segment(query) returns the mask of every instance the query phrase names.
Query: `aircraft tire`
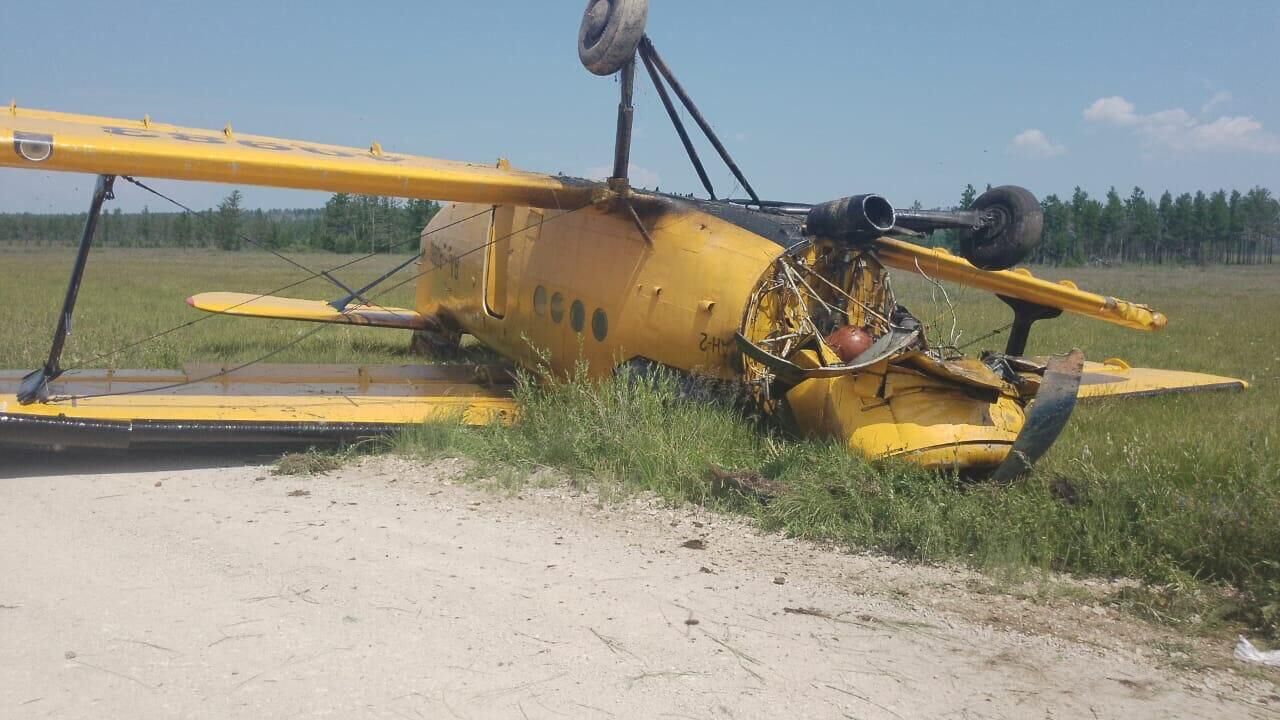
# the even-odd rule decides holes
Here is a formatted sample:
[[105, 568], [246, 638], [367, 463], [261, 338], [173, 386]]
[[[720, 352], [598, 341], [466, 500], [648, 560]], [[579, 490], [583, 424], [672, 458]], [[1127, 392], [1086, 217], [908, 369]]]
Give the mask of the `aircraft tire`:
[[647, 0], [589, 0], [580, 27], [578, 39], [578, 50], [580, 59], [586, 69], [597, 75], [606, 76], [619, 72], [634, 56], [638, 45], [644, 34], [647, 17]]
[[1035, 196], [1024, 188], [1010, 185], [992, 188], [978, 197], [972, 207], [979, 211], [995, 211], [999, 220], [991, 226], [964, 232], [960, 238], [960, 255], [982, 270], [1004, 270], [1012, 267], [1029, 255], [1040, 242], [1043, 228], [1043, 211]]

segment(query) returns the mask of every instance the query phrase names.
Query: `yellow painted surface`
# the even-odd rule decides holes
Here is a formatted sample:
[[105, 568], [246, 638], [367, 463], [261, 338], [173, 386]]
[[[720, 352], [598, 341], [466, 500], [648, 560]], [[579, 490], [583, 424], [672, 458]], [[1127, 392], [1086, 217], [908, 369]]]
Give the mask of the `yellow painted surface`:
[[[869, 252], [818, 239], [781, 264], [782, 246], [684, 200], [636, 193], [635, 206], [644, 230], [601, 184], [512, 170], [508, 163], [470, 164], [398, 154], [373, 141], [360, 149], [241, 134], [228, 126], [221, 131], [189, 129], [143, 120], [125, 120], [12, 108], [0, 116], [0, 166], [273, 186], [451, 201], [422, 233], [415, 308], [348, 307], [342, 313], [322, 302], [221, 292], [195, 295], [188, 302], [198, 309], [232, 315], [419, 329], [441, 323], [449, 330], [469, 333], [513, 362], [568, 373], [585, 360], [590, 376], [605, 377], [620, 364], [639, 359], [693, 373], [728, 379], [760, 380], [770, 372], [739, 357], [733, 336], [740, 331], [755, 343], [781, 329], [812, 338], [817, 327], [804, 298], [789, 299], [773, 279], [787, 272], [786, 287], [817, 285], [818, 302], [827, 307], [846, 298], [859, 308], [841, 321], [887, 331], [888, 297], [882, 264], [1143, 330], [1159, 330], [1167, 320], [1146, 306], [1035, 278], [1024, 270], [986, 272], [949, 253], [882, 237]], [[106, 420], [273, 421], [396, 424], [460, 415], [471, 424], [510, 420], [516, 408], [507, 388], [480, 385], [462, 369], [262, 366], [204, 382], [219, 368], [190, 368], [176, 373], [72, 373], [53, 384], [54, 401], [18, 408], [13, 396], [18, 378], [0, 373], [0, 412]], [[933, 467], [986, 467], [1002, 462], [1024, 422], [1024, 398], [982, 368], [904, 358], [835, 377], [806, 380], [784, 392], [789, 415], [805, 434], [835, 438], [868, 457], [900, 456]], [[1082, 398], [1228, 384], [1229, 378], [1129, 368], [1116, 364], [1087, 367]], [[839, 364], [834, 352], [819, 343], [808, 362], [827, 366]], [[149, 392], [93, 398], [84, 396], [123, 391]], [[846, 254], [858, 255], [857, 263], [842, 266]], [[171, 391], [165, 385], [193, 382]]]
[[832, 378], [805, 380], [787, 393], [788, 402], [806, 434], [837, 438], [853, 451], [871, 458], [900, 456], [926, 466], [970, 468], [993, 466], [1003, 460], [1025, 421], [1023, 409], [1013, 397], [998, 393], [980, 394], [906, 368], [882, 364], [864, 372]]
[[[416, 300], [420, 313], [443, 315], [503, 355], [528, 365], [537, 365], [544, 356], [558, 373], [570, 371], [579, 358], [584, 358], [593, 377], [605, 376], [620, 363], [639, 357], [680, 369], [726, 378], [739, 374], [732, 338], [741, 325], [747, 300], [756, 283], [782, 249], [777, 245], [725, 221], [679, 203], [672, 203], [666, 211], [646, 218], [651, 246], [628, 217], [591, 207], [573, 212], [502, 207], [487, 213], [482, 205], [453, 205], [439, 212], [423, 234], [423, 270], [441, 269], [423, 273]], [[487, 243], [510, 234], [502, 243]], [[499, 314], [495, 294], [502, 297]]]
[[186, 128], [142, 119], [132, 120], [17, 108], [0, 113], [0, 166], [42, 170], [124, 175], [468, 202], [509, 203], [555, 208], [574, 208], [590, 203], [603, 186], [594, 183], [479, 164], [435, 159], [385, 151], [372, 143], [363, 149], [244, 134], [235, 131]]
[[[14, 397], [23, 372], [0, 372], [0, 412], [35, 417], [103, 420], [355, 423], [382, 424], [412, 424], [434, 419], [459, 418], [475, 425], [509, 421], [517, 410], [507, 387], [486, 387], [471, 381], [470, 369], [462, 367], [380, 366], [264, 365], [171, 390], [165, 386], [206, 378], [224, 369], [218, 366], [193, 365], [181, 371], [73, 371], [51, 384], [52, 401], [21, 406]], [[156, 387], [156, 392], [138, 392]], [[104, 394], [108, 397], [83, 397]]]
[[348, 306], [342, 313], [323, 301], [287, 298], [232, 292], [206, 292], [189, 297], [187, 302], [191, 307], [207, 312], [248, 317], [359, 325], [408, 329], [421, 329], [427, 326], [427, 322], [421, 314], [414, 310], [379, 306]]
[[885, 265], [910, 272], [920, 272], [934, 279], [950, 281], [990, 292], [1072, 312], [1133, 329], [1152, 331], [1164, 328], [1167, 323], [1165, 316], [1144, 305], [1079, 290], [1070, 280], [1056, 283], [1036, 278], [1027, 270], [983, 271], [961, 258], [942, 249], [922, 247], [905, 241], [889, 238], [880, 238], [876, 242], [879, 257]]
[[1130, 367], [1121, 361], [1110, 360], [1105, 363], [1086, 362], [1078, 397], [1083, 398], [1095, 398], [1141, 396], [1201, 390], [1243, 390], [1248, 388], [1248, 383], [1239, 379], [1185, 371]]

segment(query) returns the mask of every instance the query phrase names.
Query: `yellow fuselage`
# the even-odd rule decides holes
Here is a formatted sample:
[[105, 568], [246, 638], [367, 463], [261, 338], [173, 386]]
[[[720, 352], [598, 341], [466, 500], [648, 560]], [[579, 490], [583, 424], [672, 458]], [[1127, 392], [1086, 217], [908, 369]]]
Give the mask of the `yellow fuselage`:
[[777, 244], [710, 215], [693, 211], [664, 214], [649, 227], [652, 246], [629, 219], [589, 207], [572, 213], [500, 205], [487, 213], [484, 206], [457, 204], [444, 208], [423, 232], [423, 264], [441, 269], [423, 274], [417, 292], [417, 311], [445, 318], [506, 357], [532, 367], [543, 357], [557, 373], [570, 370], [581, 357], [594, 377], [605, 375], [622, 362], [639, 357], [678, 369], [724, 378], [736, 377], [732, 350], [734, 333], [740, 329], [750, 293], [782, 249]]
[[[502, 355], [528, 367], [546, 363], [556, 373], [567, 373], [582, 359], [593, 377], [603, 377], [627, 361], [641, 359], [681, 371], [729, 380], [743, 378], [744, 363], [735, 346], [735, 333], [746, 332], [752, 299], [786, 247], [690, 203], [672, 199], [644, 217], [648, 239], [627, 214], [589, 207], [571, 213], [514, 206], [447, 205], [423, 231], [423, 270], [418, 289], [416, 310], [472, 335]], [[801, 382], [787, 392], [788, 415], [802, 434], [833, 438], [868, 456], [903, 456], [930, 466], [978, 467], [999, 464], [1024, 422], [1021, 403], [1007, 393], [961, 385], [897, 364], [882, 363], [856, 373]]]

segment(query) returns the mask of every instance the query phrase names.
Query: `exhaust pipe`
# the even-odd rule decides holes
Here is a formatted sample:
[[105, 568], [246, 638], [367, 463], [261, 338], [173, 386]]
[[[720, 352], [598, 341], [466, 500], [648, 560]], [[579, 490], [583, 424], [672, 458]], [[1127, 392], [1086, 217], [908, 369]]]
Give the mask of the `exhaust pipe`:
[[895, 210], [885, 198], [876, 194], [862, 194], [830, 201], [813, 206], [808, 212], [806, 222], [806, 231], [810, 234], [839, 239], [858, 241], [867, 241], [883, 235], [893, 229], [896, 219]]

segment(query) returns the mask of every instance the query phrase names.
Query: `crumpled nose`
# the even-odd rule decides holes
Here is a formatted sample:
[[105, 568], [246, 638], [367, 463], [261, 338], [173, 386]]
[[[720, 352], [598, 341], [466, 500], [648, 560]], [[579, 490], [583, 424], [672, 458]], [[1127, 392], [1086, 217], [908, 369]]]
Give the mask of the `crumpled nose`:
[[788, 391], [785, 397], [798, 430], [807, 436], [837, 438], [851, 450], [871, 458], [899, 457], [927, 467], [979, 470], [998, 466], [1007, 456], [1024, 423], [1024, 410], [1015, 398], [999, 392], [980, 392], [897, 366], [886, 365], [853, 375], [805, 380]]

